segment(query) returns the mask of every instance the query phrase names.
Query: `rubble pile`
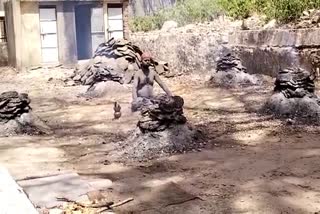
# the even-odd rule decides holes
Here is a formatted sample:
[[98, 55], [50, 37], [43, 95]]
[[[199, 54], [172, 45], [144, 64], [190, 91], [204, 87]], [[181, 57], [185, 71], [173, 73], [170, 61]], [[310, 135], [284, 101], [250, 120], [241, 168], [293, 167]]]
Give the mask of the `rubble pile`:
[[228, 53], [222, 57], [217, 61], [217, 65], [216, 72], [211, 76], [210, 83], [214, 85], [225, 87], [250, 86], [262, 84], [261, 83], [261, 82], [257, 76], [246, 73], [247, 68], [243, 66], [240, 59], [234, 55], [230, 53]]
[[315, 77], [311, 73], [306, 70], [301, 68], [296, 67], [294, 68], [290, 68], [284, 69], [280, 71], [276, 78], [275, 84], [274, 93], [267, 102], [263, 108], [263, 110], [278, 117], [283, 117], [292, 119], [296, 119], [298, 122], [309, 123], [315, 123], [320, 124], [320, 99], [316, 96], [315, 91], [315, 86], [314, 81]]
[[177, 96], [171, 97], [165, 96], [161, 96], [151, 101], [154, 103], [146, 107], [142, 108], [141, 113], [141, 117], [138, 123], [138, 126], [142, 132], [164, 131], [166, 129], [172, 124], [184, 124], [188, 121], [183, 114], [183, 109], [184, 101], [182, 97]]
[[287, 68], [289, 69], [284, 69], [280, 71], [276, 78], [274, 91], [282, 93], [286, 98], [302, 98], [307, 95], [312, 96], [314, 95], [315, 87], [314, 81], [314, 77], [311, 76], [309, 72], [303, 69], [299, 68], [293, 69], [295, 68]]
[[18, 92], [14, 91], [10, 91], [0, 94], [0, 121], [1, 123], [5, 123], [20, 116], [24, 113], [28, 113], [31, 109], [32, 108], [28, 105], [30, 104], [30, 100], [28, 97], [28, 95], [23, 93], [19, 94]]
[[310, 63], [314, 69], [314, 70], [319, 69], [320, 69], [320, 50], [318, 49], [311, 49], [307, 50], [303, 50], [301, 51], [301, 55], [304, 55], [305, 58], [309, 60]]
[[311, 10], [305, 11], [304, 11], [302, 16], [297, 20], [298, 21], [294, 23], [289, 27], [299, 28], [297, 29], [306, 28], [315, 28], [320, 27], [320, 10], [312, 9]]
[[[140, 68], [142, 51], [141, 52], [140, 48], [134, 45], [129, 41], [122, 39], [116, 40], [112, 38], [108, 42], [100, 44], [94, 54], [93, 59], [90, 60], [82, 66], [80, 66], [76, 69], [71, 77], [75, 83], [85, 85], [93, 85], [98, 82], [107, 81], [113, 81], [118, 82], [122, 84], [127, 84], [131, 82], [133, 78], [134, 72]], [[165, 73], [168, 69], [168, 64], [164, 62], [160, 62], [154, 61], [154, 64], [159, 74]]]
[[205, 145], [202, 142], [202, 135], [187, 123], [187, 119], [183, 114], [184, 99], [178, 96], [170, 97], [163, 95], [152, 101], [152, 104], [141, 109], [141, 116], [138, 122], [136, 130], [125, 140], [121, 142], [118, 142], [119, 150], [115, 155], [123, 161], [135, 159], [141, 161], [167, 156], [171, 154], [182, 153], [189, 151], [198, 151]]

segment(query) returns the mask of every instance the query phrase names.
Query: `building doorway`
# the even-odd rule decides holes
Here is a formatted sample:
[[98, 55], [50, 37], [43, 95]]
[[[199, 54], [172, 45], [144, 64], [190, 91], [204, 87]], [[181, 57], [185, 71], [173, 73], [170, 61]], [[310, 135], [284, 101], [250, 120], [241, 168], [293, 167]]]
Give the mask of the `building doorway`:
[[95, 7], [92, 5], [78, 5], [75, 10], [76, 26], [77, 50], [78, 56], [78, 60], [80, 60], [92, 58], [94, 52], [100, 43], [105, 42], [104, 23], [103, 14], [103, 7]]
[[42, 8], [41, 6], [39, 13], [40, 13], [40, 32], [41, 42], [42, 62], [45, 63], [50, 63], [57, 62], [59, 61], [58, 48], [57, 27], [56, 8], [54, 7], [46, 7]]

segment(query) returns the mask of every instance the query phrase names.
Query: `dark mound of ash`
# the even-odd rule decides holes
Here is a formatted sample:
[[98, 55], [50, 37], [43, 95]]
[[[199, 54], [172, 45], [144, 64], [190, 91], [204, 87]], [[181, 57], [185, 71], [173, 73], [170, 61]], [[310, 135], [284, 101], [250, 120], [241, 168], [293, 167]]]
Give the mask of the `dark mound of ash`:
[[33, 134], [48, 133], [50, 129], [38, 118], [32, 114], [30, 104], [30, 100], [27, 94], [22, 93], [20, 94], [15, 91], [8, 91], [0, 94], [0, 135], [7, 135], [22, 134], [26, 133], [29, 134]]
[[299, 122], [316, 123], [320, 123], [320, 99], [315, 95], [314, 90], [315, 92], [314, 76], [309, 72], [301, 68], [289, 68], [280, 71], [276, 78], [275, 84], [274, 93], [264, 106], [263, 110], [278, 117], [290, 118], [295, 119]]
[[246, 71], [247, 69], [242, 64], [240, 59], [230, 53], [229, 53], [224, 56], [218, 60], [217, 65], [216, 72], [211, 76], [210, 80], [210, 84], [215, 86], [228, 87], [243, 87], [257, 85], [261, 85], [262, 81], [257, 75], [252, 75], [247, 73]]
[[183, 114], [184, 99], [178, 96], [173, 97], [161, 96], [156, 99], [153, 99], [151, 105], [142, 108], [140, 118], [137, 125], [138, 126], [134, 133], [126, 140], [119, 143], [119, 149], [121, 152], [121, 158], [143, 160], [157, 158], [170, 155], [171, 154], [182, 153], [198, 149], [204, 146], [200, 141], [201, 137], [200, 133], [187, 124], [187, 120]]
[[[116, 40], [112, 38], [108, 42], [100, 44], [94, 54], [93, 59], [92, 59], [75, 69], [74, 73], [71, 77], [73, 81], [77, 84], [88, 85], [93, 85], [96, 83], [104, 81], [113, 81], [118, 82], [122, 84], [127, 84], [131, 82], [135, 71], [140, 69], [142, 52], [139, 47], [135, 46], [129, 41], [122, 39]], [[153, 61], [154, 64], [157, 70], [160, 74], [165, 74], [168, 70], [168, 63]]]

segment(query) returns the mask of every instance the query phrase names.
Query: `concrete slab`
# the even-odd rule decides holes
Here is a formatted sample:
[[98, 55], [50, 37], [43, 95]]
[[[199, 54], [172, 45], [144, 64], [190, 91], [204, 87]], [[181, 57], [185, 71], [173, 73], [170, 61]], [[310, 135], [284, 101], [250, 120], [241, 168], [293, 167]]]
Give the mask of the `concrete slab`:
[[30, 199], [37, 207], [54, 208], [63, 205], [64, 202], [57, 200], [57, 197], [64, 197], [72, 200], [79, 201], [86, 200], [87, 198], [86, 193], [93, 190], [93, 189], [87, 181], [82, 179], [77, 173], [67, 173], [28, 180], [20, 181], [19, 184], [24, 188]]
[[62, 172], [58, 174], [47, 175], [39, 177], [28, 178], [24, 180], [20, 180], [19, 183], [24, 189], [29, 196], [30, 200], [37, 206], [43, 208], [52, 208], [61, 206], [65, 202], [58, 201], [55, 197], [64, 197], [72, 200], [79, 201], [87, 201], [89, 200], [86, 194], [91, 191], [100, 190], [106, 190], [112, 186], [112, 181], [107, 179], [86, 179], [81, 177], [76, 173], [68, 171], [69, 172]]
[[5, 168], [0, 167], [0, 213], [13, 214], [23, 213], [24, 214], [38, 214], [38, 213], [35, 208], [29, 200], [22, 188], [18, 185]]

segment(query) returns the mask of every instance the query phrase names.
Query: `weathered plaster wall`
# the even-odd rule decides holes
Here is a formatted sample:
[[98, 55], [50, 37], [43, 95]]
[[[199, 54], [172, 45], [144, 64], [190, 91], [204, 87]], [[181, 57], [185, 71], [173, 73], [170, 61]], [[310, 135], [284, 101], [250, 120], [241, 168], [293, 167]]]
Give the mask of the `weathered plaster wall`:
[[6, 13], [6, 27], [7, 37], [8, 57], [8, 64], [19, 69], [21, 68], [21, 38], [21, 25], [21, 19], [20, 6], [20, 2], [16, 1], [9, 1], [5, 3], [5, 11], [7, 11], [10, 13]]
[[238, 31], [231, 33], [229, 39], [230, 45], [252, 47], [296, 47], [302, 47], [320, 46], [320, 33], [319, 35], [320, 29], [316, 28], [312, 28], [308, 29], [291, 29], [293, 30], [285, 29], [263, 30], [256, 30]]
[[77, 48], [76, 37], [75, 16], [74, 12], [75, 8], [75, 5], [71, 2], [63, 2], [62, 9], [58, 10], [58, 27], [59, 41], [60, 59], [61, 63], [68, 65], [71, 64], [75, 64], [77, 61]]
[[272, 30], [250, 31], [240, 31], [236, 28], [234, 28], [226, 23], [220, 22], [221, 27], [214, 29], [210, 26], [198, 28], [194, 27], [190, 29], [176, 29], [168, 33], [162, 32], [161, 31], [148, 33], [137, 33], [131, 35], [131, 40], [145, 51], [149, 51], [158, 59], [169, 62], [170, 67], [176, 74], [193, 72], [200, 73], [207, 73], [216, 67], [216, 59], [227, 52], [232, 51], [236, 52], [241, 59], [243, 63], [247, 68], [249, 73], [255, 73], [275, 76], [280, 68], [296, 65], [309, 69], [314, 69], [314, 67], [306, 54], [301, 54], [320, 48], [320, 29], [294, 30]]
[[20, 38], [22, 43], [22, 64], [29, 66], [35, 66], [41, 64], [41, 51], [40, 28], [39, 19], [40, 21], [39, 12], [39, 6], [38, 2], [21, 2], [21, 19], [22, 37]]
[[0, 0], [0, 16], [4, 15], [4, 0]]
[[0, 43], [0, 66], [6, 66], [8, 63], [8, 56], [7, 47], [7, 43]]
[[279, 30], [278, 30], [243, 31], [238, 31], [231, 34], [229, 38], [229, 44], [239, 55], [244, 64], [248, 69], [248, 73], [259, 73], [271, 76], [275, 76], [280, 69], [291, 66], [301, 66], [309, 70], [316, 68], [312, 64], [308, 55], [303, 53], [311, 52], [320, 47], [320, 29]]

